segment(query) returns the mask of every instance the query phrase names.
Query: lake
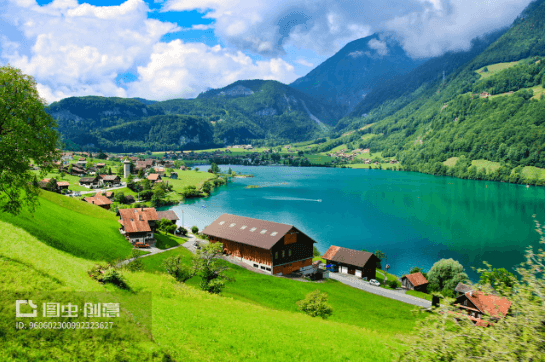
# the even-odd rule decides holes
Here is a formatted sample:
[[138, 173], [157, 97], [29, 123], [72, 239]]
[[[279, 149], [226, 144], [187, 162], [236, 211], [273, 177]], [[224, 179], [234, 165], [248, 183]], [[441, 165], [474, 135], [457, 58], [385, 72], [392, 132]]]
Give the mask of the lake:
[[[539, 238], [535, 228], [533, 214], [542, 223], [545, 218], [545, 188], [493, 182], [465, 180], [408, 172], [360, 169], [271, 167], [231, 166], [233, 171], [252, 174], [256, 177], [235, 179], [231, 184], [217, 188], [209, 198], [188, 200], [183, 204], [172, 207], [187, 226], [197, 225], [200, 230], [224, 213], [228, 213], [293, 225], [315, 240], [322, 254], [332, 245], [374, 252], [378, 249], [385, 253], [392, 273], [400, 276], [416, 265], [427, 270], [440, 258], [453, 258], [463, 265], [472, 280], [477, 281], [477, 275], [471, 268], [483, 267], [482, 261], [487, 261], [495, 267], [503, 267], [509, 270], [524, 260], [524, 251], [530, 244], [537, 248]], [[248, 185], [257, 185], [261, 188], [244, 189]], [[229, 166], [220, 166], [224, 172]]]

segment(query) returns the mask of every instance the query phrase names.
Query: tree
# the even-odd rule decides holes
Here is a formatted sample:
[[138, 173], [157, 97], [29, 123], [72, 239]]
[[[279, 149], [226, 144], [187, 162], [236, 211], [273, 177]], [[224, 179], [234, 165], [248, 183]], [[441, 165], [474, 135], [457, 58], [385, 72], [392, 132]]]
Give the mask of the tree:
[[313, 257], [318, 257], [322, 255], [316, 246], [313, 246]]
[[129, 184], [133, 182], [134, 178], [135, 177], [131, 174], [130, 174], [127, 179], [127, 183]]
[[193, 234], [197, 234], [199, 230], [197, 226], [192, 226], [191, 230]]
[[117, 176], [122, 177], [124, 176], [123, 166], [118, 166], [117, 171]]
[[71, 174], [72, 174], [73, 166], [73, 164], [69, 164], [68, 169], [68, 173]]
[[381, 270], [382, 268], [381, 262], [385, 259], [386, 259], [386, 255], [382, 252], [380, 250], [376, 250], [374, 254], [379, 260], [377, 263], [377, 268]]
[[221, 171], [217, 164], [213, 162], [211, 164], [210, 170], [211, 168], [212, 173], [216, 173], [215, 174], [222, 172]]
[[230, 268], [222, 264], [218, 257], [222, 252], [223, 247], [221, 243], [209, 243], [201, 249], [197, 251], [194, 261], [194, 268], [199, 276], [201, 277], [201, 281], [200, 285], [201, 289], [210, 293], [217, 294], [225, 287], [225, 283], [234, 280], [227, 276], [226, 272]]
[[108, 175], [112, 175], [112, 171], [111, 167], [108, 167], [107, 175], [108, 173]]
[[468, 277], [464, 270], [463, 266], [457, 261], [451, 259], [442, 259], [433, 265], [428, 273], [429, 289], [432, 291], [442, 292], [444, 295], [450, 291], [453, 291], [459, 282], [468, 283]]
[[230, 166], [227, 173], [228, 175], [232, 175], [232, 170]]
[[194, 169], [196, 172], [200, 170], [198, 169], [200, 168], [196, 167]]
[[164, 218], [163, 218], [159, 221], [158, 230], [164, 233], [168, 232], [167, 231], [168, 226], [172, 224], [172, 222], [171, 221]]
[[304, 299], [297, 302], [298, 309], [313, 317], [317, 317], [318, 316], [325, 319], [332, 314], [333, 310], [331, 306], [328, 303], [327, 305], [328, 297], [327, 293], [322, 293], [318, 290], [308, 293]]
[[57, 183], [56, 179], [52, 178], [50, 178], [50, 179], [45, 186], [45, 189], [51, 192], [53, 192], [57, 190]]
[[162, 266], [167, 272], [169, 274], [175, 278], [179, 282], [184, 282], [196, 275], [196, 270], [192, 267], [182, 264], [182, 257], [179, 255], [175, 256], [169, 257], [163, 261]]
[[151, 198], [152, 205], [155, 207], [158, 207], [164, 204], [165, 192], [164, 188], [159, 185], [155, 185], [153, 188], [153, 194]]
[[17, 214], [26, 206], [33, 211], [37, 203], [37, 196], [40, 190], [38, 180], [30, 170], [31, 162], [42, 167], [40, 178], [44, 177], [52, 163], [60, 157], [58, 150], [59, 136], [55, 129], [57, 125], [54, 119], [45, 112], [45, 100], [41, 99], [38, 93], [35, 80], [30, 76], [23, 74], [20, 70], [9, 66], [0, 67], [0, 207], [2, 211]]
[[[526, 250], [525, 261], [516, 269], [520, 279], [514, 279], [514, 288], [497, 291], [498, 295], [512, 302], [507, 315], [486, 328], [477, 326], [469, 319], [463, 316], [456, 322], [451, 314], [460, 312], [451, 305], [452, 300], [446, 300], [437, 308], [433, 308], [426, 319], [419, 322], [417, 334], [421, 337], [408, 343], [410, 349], [401, 356], [403, 361], [467, 361], [471, 360], [488, 361], [544, 361], [545, 319], [544, 297], [545, 293], [544, 230], [537, 222], [537, 231], [540, 236], [541, 248], [536, 252], [530, 247]], [[494, 273], [489, 266], [486, 270], [478, 270], [482, 274]], [[493, 291], [486, 286], [482, 286], [482, 292], [487, 294]], [[481, 319], [491, 320], [487, 315]]]
[[177, 230], [180, 235], [182, 236], [186, 236], [188, 232], [188, 230], [182, 226], [180, 226]]
[[509, 289], [513, 288], [516, 282], [516, 277], [512, 273], [508, 272], [505, 268], [491, 269], [490, 265], [486, 263], [486, 265], [490, 271], [484, 271], [481, 275], [479, 282], [482, 285], [486, 285], [491, 286], [494, 290], [509, 288]]
[[126, 268], [131, 271], [140, 271], [144, 269], [144, 264], [143, 264], [141, 259], [140, 258], [141, 255], [139, 250], [135, 249], [133, 249], [131, 254], [131, 258], [134, 259], [134, 260], [127, 264]]
[[140, 168], [138, 172], [137, 177], [141, 179], [144, 177], [144, 169], [142, 168]]

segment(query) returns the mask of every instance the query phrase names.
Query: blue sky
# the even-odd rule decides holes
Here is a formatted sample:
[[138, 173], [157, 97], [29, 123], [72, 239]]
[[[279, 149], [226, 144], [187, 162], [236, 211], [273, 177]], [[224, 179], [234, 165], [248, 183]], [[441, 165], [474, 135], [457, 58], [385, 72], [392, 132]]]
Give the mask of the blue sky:
[[469, 48], [471, 38], [510, 24], [530, 0], [475, 1], [471, 0], [393, 0], [386, 2], [359, 0], [278, 0], [274, 2], [259, 0], [119, 0], [109, 1], [87, 0], [3, 0], [0, 4], [0, 65], [10, 64], [35, 77], [40, 94], [49, 102], [72, 96], [95, 95], [146, 98], [150, 99], [191, 98], [209, 88], [223, 87], [240, 79], [271, 79], [289, 83], [306, 74], [351, 41], [378, 32], [388, 32], [395, 35], [409, 55], [415, 57], [429, 57], [439, 55], [446, 51]]

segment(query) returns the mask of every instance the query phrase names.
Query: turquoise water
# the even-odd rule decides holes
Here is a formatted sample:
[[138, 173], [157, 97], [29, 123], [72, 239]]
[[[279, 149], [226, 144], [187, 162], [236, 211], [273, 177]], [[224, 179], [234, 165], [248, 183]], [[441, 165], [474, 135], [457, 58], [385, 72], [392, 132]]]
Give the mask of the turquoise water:
[[[227, 186], [220, 187], [209, 198], [189, 200], [173, 208], [188, 226], [197, 225], [201, 230], [224, 212], [294, 225], [316, 241], [316, 245], [323, 254], [331, 244], [355, 249], [380, 250], [384, 252], [391, 267], [389, 271], [398, 275], [408, 272], [411, 267], [418, 266], [427, 270], [440, 258], [453, 258], [461, 262], [473, 280], [478, 279], [471, 267], [483, 267], [482, 260], [487, 261], [495, 267], [512, 268], [524, 260], [524, 251], [528, 245], [538, 246], [538, 235], [534, 229], [533, 214], [542, 223], [545, 218], [545, 188], [492, 182], [465, 180], [406, 172], [320, 168], [264, 167], [231, 166], [233, 171], [254, 174], [254, 178], [236, 179]], [[262, 188], [244, 189], [246, 185], [258, 185]]]

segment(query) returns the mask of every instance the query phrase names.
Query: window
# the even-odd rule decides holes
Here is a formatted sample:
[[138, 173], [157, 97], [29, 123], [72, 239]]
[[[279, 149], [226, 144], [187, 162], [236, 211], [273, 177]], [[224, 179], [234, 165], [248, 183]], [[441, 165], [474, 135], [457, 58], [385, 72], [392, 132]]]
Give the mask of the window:
[[282, 258], [286, 257], [285, 256], [285, 250], [282, 250]]
[[221, 225], [222, 225], [226, 222], [224, 221], [222, 221], [218, 224]]
[[272, 231], [271, 236], [275, 236], [279, 233], [277, 232], [273, 232]]
[[264, 229], [259, 233], [264, 234], [268, 231], [265, 229]]
[[258, 268], [258, 264], [253, 264], [254, 267]]
[[292, 255], [291, 250], [290, 248], [288, 251], [288, 256], [291, 256]]
[[278, 259], [278, 252], [275, 252], [275, 259]]
[[266, 268], [267, 271], [271, 271], [271, 268], [267, 267]]
[[263, 270], [267, 269], [263, 266], [259, 267]]
[[232, 223], [228, 226], [230, 227], [234, 227], [236, 224], [237, 223]]
[[250, 232], [254, 232], [256, 229], [256, 227], [254, 227], [249, 230]]
[[248, 226], [244, 225], [239, 229], [243, 230], [247, 228], [247, 227]]

